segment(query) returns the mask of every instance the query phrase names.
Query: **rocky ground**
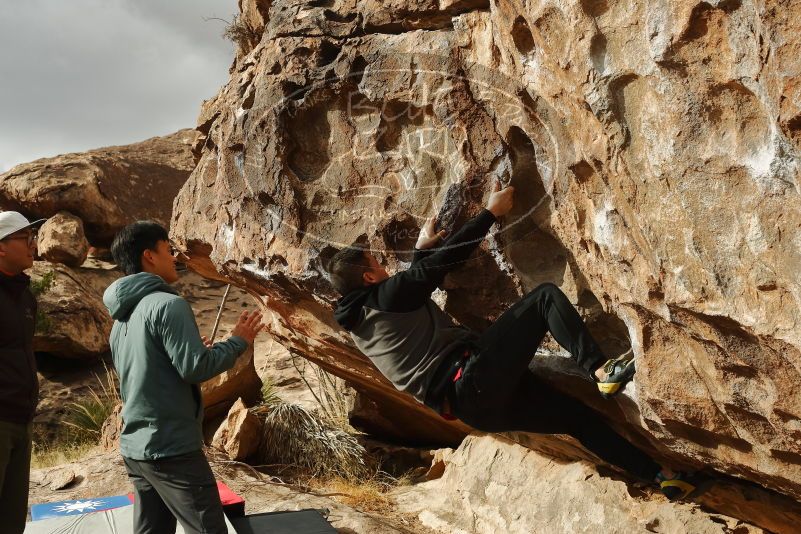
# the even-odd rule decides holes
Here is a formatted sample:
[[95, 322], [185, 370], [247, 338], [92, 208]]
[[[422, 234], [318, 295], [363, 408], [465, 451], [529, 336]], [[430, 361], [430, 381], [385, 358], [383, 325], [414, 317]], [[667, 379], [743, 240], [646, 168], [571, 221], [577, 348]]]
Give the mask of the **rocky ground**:
[[[246, 500], [246, 513], [307, 509], [311, 508], [325, 510], [329, 521], [341, 532], [367, 533], [376, 532], [395, 534], [427, 533], [431, 531], [417, 520], [415, 515], [402, 513], [396, 510], [384, 510], [380, 513], [363, 512], [335, 500], [334, 496], [313, 493], [276, 481], [271, 481], [269, 476], [261, 474], [246, 466], [233, 464], [221, 454], [209, 451], [210, 462], [217, 478], [223, 481]], [[31, 488], [31, 502], [41, 502], [125, 494], [131, 490], [121, 458], [117, 452], [97, 452], [78, 462], [47, 469], [37, 470], [32, 473]], [[70, 478], [72, 483], [68, 488], [59, 490], [52, 489]]]
[[[442, 451], [446, 466], [440, 479], [399, 486], [378, 501], [373, 495], [365, 497], [350, 487], [345, 494], [340, 488], [320, 486], [314, 491], [288, 483], [246, 465], [232, 462], [218, 451], [207, 451], [215, 474], [245, 499], [247, 513], [306, 509], [311, 508], [325, 510], [329, 520], [339, 532], [348, 533], [426, 534], [431, 533], [492, 533], [527, 534], [533, 532], [585, 533], [602, 532], [627, 534], [635, 532], [713, 534], [757, 534], [763, 530], [728, 516], [706, 512], [693, 503], [674, 504], [649, 489], [633, 489], [623, 481], [599, 472], [587, 463], [557, 461], [501, 438], [472, 436], [456, 451]], [[122, 494], [131, 490], [118, 452], [95, 452], [81, 461], [32, 472], [31, 502], [43, 502]]]

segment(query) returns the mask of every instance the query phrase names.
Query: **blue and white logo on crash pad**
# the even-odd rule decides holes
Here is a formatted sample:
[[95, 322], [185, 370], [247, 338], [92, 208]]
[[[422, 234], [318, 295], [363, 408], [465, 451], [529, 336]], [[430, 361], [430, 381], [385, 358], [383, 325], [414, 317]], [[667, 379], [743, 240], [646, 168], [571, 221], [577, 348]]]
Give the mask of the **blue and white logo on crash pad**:
[[31, 510], [31, 519], [34, 521], [44, 519], [89, 513], [127, 506], [132, 504], [128, 496], [112, 496], [114, 497], [94, 498], [32, 505]]

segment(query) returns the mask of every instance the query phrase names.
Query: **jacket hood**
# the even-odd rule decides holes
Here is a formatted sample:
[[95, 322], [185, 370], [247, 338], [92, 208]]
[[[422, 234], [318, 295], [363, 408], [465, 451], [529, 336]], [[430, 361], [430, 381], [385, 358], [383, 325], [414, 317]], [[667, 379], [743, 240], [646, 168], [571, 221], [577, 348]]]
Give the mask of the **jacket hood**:
[[370, 293], [371, 287], [367, 287], [353, 291], [344, 296], [337, 301], [337, 307], [334, 314], [336, 320], [346, 331], [351, 331], [358, 325], [361, 320], [361, 315], [362, 308]]
[[103, 296], [103, 301], [113, 319], [122, 320], [129, 316], [135, 306], [146, 296], [154, 292], [165, 292], [173, 294], [178, 293], [160, 277], [154, 274], [142, 272], [137, 274], [126, 276], [117, 280], [106, 289]]

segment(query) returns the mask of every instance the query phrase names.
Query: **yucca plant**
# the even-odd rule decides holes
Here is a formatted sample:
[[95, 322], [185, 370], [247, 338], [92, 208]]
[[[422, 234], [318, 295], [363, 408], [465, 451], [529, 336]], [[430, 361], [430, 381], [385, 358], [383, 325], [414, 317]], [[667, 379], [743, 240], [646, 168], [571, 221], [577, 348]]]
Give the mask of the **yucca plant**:
[[[329, 425], [349, 433], [354, 433], [355, 431], [349, 422], [349, 404], [348, 399], [349, 389], [345, 381], [327, 372], [322, 368], [305, 359], [297, 351], [289, 349], [292, 365], [318, 404], [318, 409], [321, 416]], [[309, 368], [316, 379], [317, 387], [313, 386], [305, 374]]]
[[290, 465], [306, 469], [314, 476], [337, 476], [347, 479], [359, 479], [366, 475], [368, 468], [365, 462], [366, 451], [356, 438], [343, 430], [336, 429], [316, 413], [308, 410], [297, 404], [280, 403], [270, 408], [259, 411], [264, 417], [264, 428], [259, 450], [259, 461], [264, 464]]
[[282, 402], [282, 400], [279, 395], [278, 390], [274, 383], [267, 377], [262, 378], [261, 399], [260, 405], [270, 407], [278, 404]]

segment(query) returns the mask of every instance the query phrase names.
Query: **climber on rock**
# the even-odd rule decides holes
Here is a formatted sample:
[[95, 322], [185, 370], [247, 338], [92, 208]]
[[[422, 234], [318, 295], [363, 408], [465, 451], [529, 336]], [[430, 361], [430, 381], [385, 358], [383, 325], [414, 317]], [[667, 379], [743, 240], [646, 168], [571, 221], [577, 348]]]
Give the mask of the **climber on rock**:
[[352, 245], [335, 254], [328, 265], [331, 282], [342, 296], [335, 312], [336, 321], [349, 333], [357, 346], [395, 386], [449, 419], [456, 418], [483, 432], [517, 431], [571, 435], [599, 457], [643, 479], [658, 482], [670, 499], [685, 498], [694, 488], [682, 474], [662, 467], [611, 429], [598, 414], [574, 398], [556, 390], [529, 370], [529, 364], [547, 332], [572, 355], [577, 365], [607, 399], [618, 392], [633, 376], [635, 368], [631, 352], [615, 359], [606, 358], [566, 296], [553, 284], [540, 285], [511, 307], [481, 334], [458, 325], [432, 301], [431, 294], [443, 281], [446, 274], [462, 266], [498, 219], [511, 212], [514, 187], [501, 188], [497, 182], [484, 210], [463, 225], [450, 239], [435, 248], [446, 236], [445, 230], [436, 231], [436, 219], [430, 218], [421, 230], [410, 268], [390, 276], [366, 247]]

